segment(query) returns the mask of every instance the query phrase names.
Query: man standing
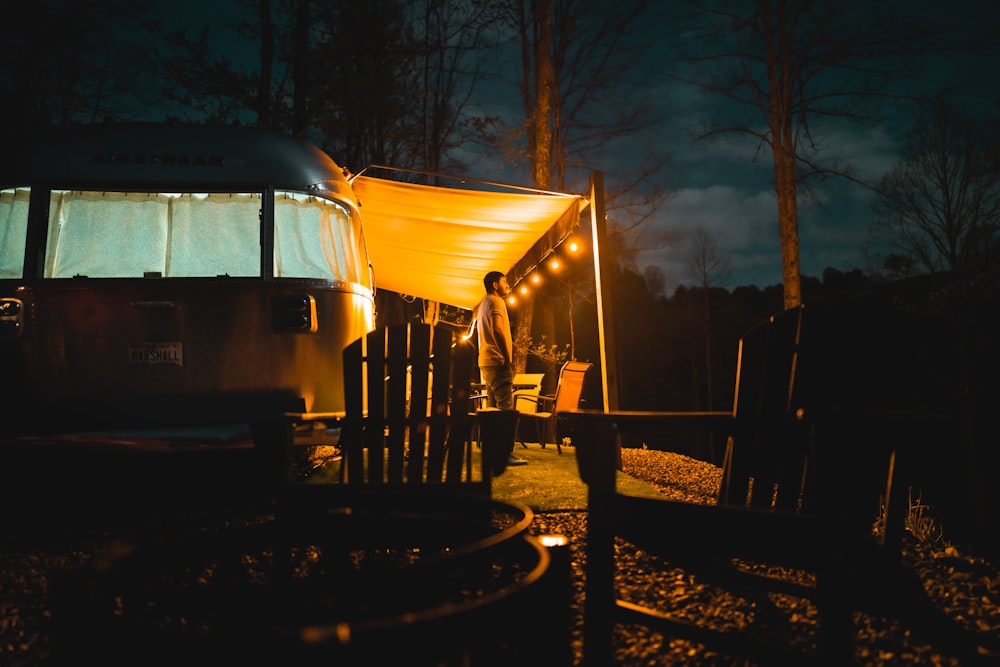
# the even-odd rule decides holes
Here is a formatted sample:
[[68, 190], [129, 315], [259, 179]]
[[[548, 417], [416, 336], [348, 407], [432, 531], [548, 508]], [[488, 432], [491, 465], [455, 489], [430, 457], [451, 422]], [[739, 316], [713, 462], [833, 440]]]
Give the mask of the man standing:
[[[487, 406], [505, 410], [514, 410], [513, 387], [513, 342], [505, 299], [509, 293], [509, 286], [506, 276], [498, 271], [490, 271], [484, 278], [485, 295], [477, 309], [479, 351], [478, 352], [478, 363], [487, 394]], [[526, 464], [526, 460], [514, 457], [511, 453], [508, 460], [508, 466]], [[511, 450], [514, 443], [512, 437]]]

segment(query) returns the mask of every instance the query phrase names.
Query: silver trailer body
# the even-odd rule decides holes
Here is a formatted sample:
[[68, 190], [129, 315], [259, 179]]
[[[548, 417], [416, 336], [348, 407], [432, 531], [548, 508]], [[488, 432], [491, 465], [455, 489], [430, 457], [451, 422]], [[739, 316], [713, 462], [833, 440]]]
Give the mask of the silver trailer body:
[[332, 416], [344, 411], [341, 350], [374, 327], [374, 289], [357, 202], [341, 168], [317, 147], [284, 136], [252, 130], [198, 126], [112, 125], [71, 127], [25, 142], [0, 156], [0, 356], [6, 388], [1, 414], [8, 434], [241, 423], [273, 429], [287, 411]]

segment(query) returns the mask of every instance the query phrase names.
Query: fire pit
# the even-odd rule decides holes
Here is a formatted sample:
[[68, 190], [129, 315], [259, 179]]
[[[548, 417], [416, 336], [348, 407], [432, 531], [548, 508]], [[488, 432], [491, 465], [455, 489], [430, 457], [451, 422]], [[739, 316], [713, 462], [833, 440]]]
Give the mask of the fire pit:
[[[545, 605], [531, 595], [542, 587], [551, 562], [548, 550], [526, 532], [534, 516], [528, 507], [487, 500], [477, 509], [464, 502], [460, 514], [444, 511], [440, 502], [408, 507], [406, 512], [380, 511], [318, 512], [307, 517], [268, 515], [246, 523], [143, 544], [121, 543], [83, 568], [53, 583], [53, 658], [69, 662], [89, 657], [106, 664], [176, 664], [189, 660], [279, 658], [283, 663], [337, 660], [373, 664], [405, 658], [408, 664], [475, 664], [474, 655], [508, 651], [513, 658], [530, 647], [506, 645], [509, 636], [528, 637], [514, 628]], [[470, 508], [489, 520], [469, 520]]]

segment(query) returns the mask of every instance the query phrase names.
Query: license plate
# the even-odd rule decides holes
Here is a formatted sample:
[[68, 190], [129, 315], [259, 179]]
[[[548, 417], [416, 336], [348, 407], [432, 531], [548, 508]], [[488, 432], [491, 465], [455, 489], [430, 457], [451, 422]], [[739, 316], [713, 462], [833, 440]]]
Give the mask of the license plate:
[[129, 345], [129, 364], [134, 365], [146, 365], [150, 366], [165, 365], [183, 366], [183, 344], [179, 342], [148, 342], [146, 343], [133, 343]]

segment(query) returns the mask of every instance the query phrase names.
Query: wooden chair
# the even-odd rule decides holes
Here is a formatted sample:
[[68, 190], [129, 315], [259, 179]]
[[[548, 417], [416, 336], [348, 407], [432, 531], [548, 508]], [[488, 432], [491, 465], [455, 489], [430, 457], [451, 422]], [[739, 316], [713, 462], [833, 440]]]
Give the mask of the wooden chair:
[[453, 347], [453, 335], [445, 328], [432, 329], [428, 326], [409, 325], [379, 329], [356, 341], [344, 350], [346, 417], [341, 427], [341, 447], [343, 454], [342, 479], [348, 486], [372, 486], [414, 484], [465, 483], [464, 491], [482, 497], [489, 496], [489, 478], [472, 479], [467, 448], [470, 409], [468, 399], [473, 370], [473, 347], [467, 343]]
[[551, 437], [556, 444], [558, 453], [562, 454], [557, 422], [561, 413], [579, 408], [586, 375], [592, 366], [590, 362], [568, 361], [561, 367], [555, 393], [551, 395], [539, 395], [535, 396], [528, 394], [518, 397], [523, 406], [534, 405], [534, 411], [523, 408], [517, 411], [517, 429], [523, 421], [534, 423], [539, 443], [543, 449]]
[[[343, 352], [346, 416], [340, 421], [340, 455], [339, 484], [287, 484], [280, 507], [304, 504], [305, 508], [296, 507], [295, 514], [314, 506], [351, 505], [355, 513], [370, 497], [380, 511], [391, 503], [414, 510], [422, 504], [431, 508], [440, 501], [451, 511], [492, 512], [492, 478], [505, 472], [515, 426], [515, 411], [476, 410], [471, 388], [477, 370], [475, 348], [444, 327], [411, 323], [377, 329], [349, 345]], [[481, 445], [481, 453], [473, 452], [473, 442]]]
[[[894, 373], [870, 339], [874, 331], [891, 338], [895, 323], [880, 313], [846, 313], [838, 307], [819, 305], [788, 310], [748, 332], [740, 342], [736, 393], [732, 412], [617, 412], [577, 411], [565, 415], [574, 442], [581, 477], [588, 486], [588, 520], [584, 623], [584, 655], [587, 666], [613, 664], [616, 622], [637, 623], [766, 664], [853, 664], [853, 612], [891, 613], [977, 665], [977, 646], [990, 640], [967, 633], [932, 604], [914, 573], [901, 564], [900, 547], [906, 513], [906, 488], [898, 478], [905, 447], [896, 447], [921, 431], [933, 416], [925, 407], [906, 405], [890, 393], [883, 372]], [[718, 504], [704, 505], [626, 495], [616, 490], [615, 477], [620, 465], [619, 436], [635, 430], [668, 429], [684, 426], [712, 430], [729, 435]], [[670, 611], [670, 596], [659, 604], [630, 600], [616, 589], [615, 540], [621, 538], [708, 583], [754, 602], [755, 614], [748, 628], [734, 629], [686, 620]], [[773, 604], [775, 593], [810, 600], [820, 611], [820, 623], [815, 650], [785, 642], [785, 619]], [[790, 568], [813, 575], [812, 584], [775, 576], [773, 570], [746, 568], [747, 563]], [[881, 503], [884, 530], [877, 540], [872, 534]]]

